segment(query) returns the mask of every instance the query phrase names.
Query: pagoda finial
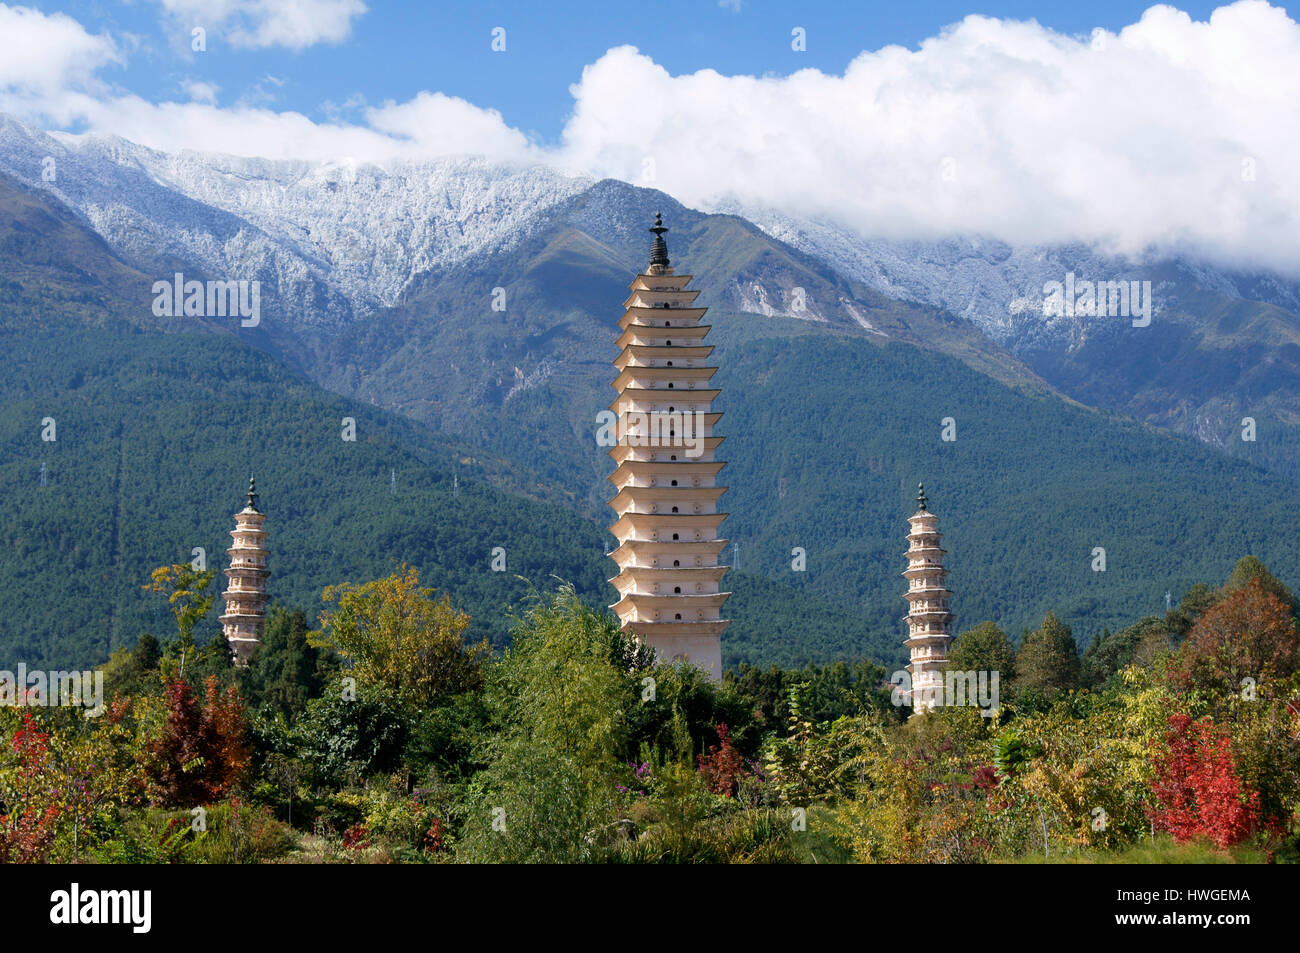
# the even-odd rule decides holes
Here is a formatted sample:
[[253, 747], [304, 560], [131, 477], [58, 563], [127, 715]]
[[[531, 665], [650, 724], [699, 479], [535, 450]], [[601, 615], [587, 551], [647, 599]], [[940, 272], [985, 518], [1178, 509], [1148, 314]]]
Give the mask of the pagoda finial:
[[663, 234], [668, 231], [667, 227], [663, 226], [660, 212], [656, 212], [654, 226], [648, 230], [656, 235], [651, 250], [650, 263], [651, 267], [659, 266], [665, 268], [670, 267], [666, 243], [663, 238]]
[[250, 475], [248, 494], [248, 507], [256, 511], [257, 509], [256, 502], [258, 498], [258, 495], [255, 488], [255, 482], [253, 476]]
[[926, 511], [928, 501], [924, 490], [923, 483], [918, 483], [918, 495], [917, 500], [920, 511]]

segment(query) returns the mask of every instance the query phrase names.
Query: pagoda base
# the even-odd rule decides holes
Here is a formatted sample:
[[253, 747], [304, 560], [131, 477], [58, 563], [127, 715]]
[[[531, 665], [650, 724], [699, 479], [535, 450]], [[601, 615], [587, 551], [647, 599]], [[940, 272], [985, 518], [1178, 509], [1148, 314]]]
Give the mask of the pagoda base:
[[234, 664], [238, 667], [246, 667], [254, 651], [261, 643], [260, 639], [252, 638], [226, 637], [232, 653]]
[[[722, 680], [722, 668], [720, 631], [699, 631], [707, 626], [679, 625], [668, 623], [632, 623], [627, 627], [635, 634], [639, 641], [655, 650], [660, 662], [667, 663], [682, 661], [703, 669], [714, 683]], [[707, 628], [717, 627], [715, 623]]]

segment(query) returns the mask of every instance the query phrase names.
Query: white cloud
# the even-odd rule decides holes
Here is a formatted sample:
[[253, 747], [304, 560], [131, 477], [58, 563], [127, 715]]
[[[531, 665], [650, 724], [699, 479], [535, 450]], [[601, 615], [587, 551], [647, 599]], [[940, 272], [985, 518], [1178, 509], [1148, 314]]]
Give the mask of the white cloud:
[[75, 20], [63, 14], [45, 14], [30, 8], [0, 4], [0, 108], [15, 112], [37, 111], [59, 122], [67, 122], [75, 111], [74, 101], [80, 91], [99, 90], [101, 85], [94, 77], [97, 71], [108, 65], [124, 61], [118, 45], [108, 36], [90, 34]]
[[710, 70], [675, 77], [630, 46], [608, 51], [572, 89], [577, 106], [564, 134], [564, 159], [582, 171], [636, 181], [652, 157], [658, 186], [686, 203], [704, 207], [729, 197], [798, 215], [831, 217], [866, 234], [905, 237], [977, 232], [1015, 242], [1088, 241], [1108, 251], [1133, 254], [1153, 246], [1199, 252], [1234, 263], [1264, 264], [1295, 273], [1300, 259], [1300, 179], [1292, 171], [1300, 146], [1300, 27], [1281, 9], [1250, 0], [1216, 10], [1208, 22], [1199, 23], [1169, 6], [1153, 7], [1133, 26], [1076, 40], [1035, 24], [971, 16], [911, 51], [894, 46], [859, 55], [840, 76], [807, 69], [782, 78], [727, 77]]
[[215, 105], [217, 95], [220, 89], [216, 84], [198, 80], [188, 79], [181, 82], [182, 91], [187, 95], [192, 102]]
[[[543, 147], [506, 123], [498, 112], [432, 91], [370, 108], [328, 108], [328, 123], [247, 100], [219, 109], [214, 97], [190, 92], [191, 103], [160, 103], [106, 92], [94, 75], [123, 57], [110, 38], [90, 36], [70, 18], [0, 6], [0, 109], [62, 126], [77, 123], [170, 152], [184, 148], [268, 157], [370, 161], [474, 153], [501, 160], [545, 161], [574, 171], [640, 182], [651, 157], [658, 187], [697, 208], [734, 199], [800, 216], [826, 216], [871, 236], [916, 237], [976, 233], [1017, 243], [1084, 241], [1110, 252], [1186, 251], [1222, 264], [1270, 267], [1300, 274], [1300, 178], [1292, 171], [1300, 146], [1300, 25], [1260, 0], [1241, 0], [1199, 23], [1169, 6], [1154, 7], [1117, 34], [1100, 31], [1086, 37], [1067, 37], [1036, 24], [971, 16], [911, 50], [896, 46], [860, 54], [839, 76], [809, 69], [783, 77], [724, 76], [710, 69], [676, 77], [631, 47], [614, 48], [586, 68], [572, 90], [575, 107], [558, 145]], [[231, 8], [232, 0], [212, 0], [216, 12]]]
[[354, 19], [368, 10], [362, 0], [158, 0], [175, 21], [184, 28], [203, 27], [210, 35], [217, 31], [233, 46], [252, 48], [280, 46], [299, 50], [320, 43], [339, 43], [350, 35]]
[[478, 107], [463, 100], [438, 93], [422, 92], [412, 100], [399, 104], [390, 101], [378, 108], [367, 109], [365, 116], [370, 127], [394, 137], [415, 151], [433, 155], [475, 153], [510, 159], [542, 158], [542, 154], [530, 144], [524, 134], [508, 126], [499, 112]]

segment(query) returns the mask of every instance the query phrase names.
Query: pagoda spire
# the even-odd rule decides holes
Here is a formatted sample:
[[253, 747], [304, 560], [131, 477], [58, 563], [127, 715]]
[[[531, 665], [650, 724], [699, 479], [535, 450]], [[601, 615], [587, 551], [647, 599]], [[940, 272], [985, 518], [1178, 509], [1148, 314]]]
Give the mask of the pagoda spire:
[[944, 673], [952, 640], [949, 601], [951, 593], [946, 584], [946, 572], [943, 562], [944, 550], [940, 548], [941, 535], [937, 528], [937, 516], [928, 510], [928, 502], [923, 485], [918, 484], [917, 511], [909, 518], [910, 528], [907, 552], [908, 566], [903, 574], [908, 581], [908, 589], [904, 597], [910, 606], [905, 620], [908, 627], [907, 645], [910, 661], [907, 669], [911, 677], [911, 697], [914, 714], [944, 703]]
[[722, 678], [721, 633], [729, 624], [720, 611], [730, 594], [721, 588], [727, 568], [719, 560], [728, 543], [718, 532], [725, 515], [717, 504], [726, 490], [716, 479], [724, 464], [715, 456], [722, 439], [712, 434], [721, 414], [712, 412], [712, 402], [720, 392], [709, 384], [717, 368], [708, 362], [713, 347], [703, 343], [710, 326], [700, 323], [707, 310], [694, 304], [699, 292], [685, 288], [692, 276], [674, 274], [669, 262], [661, 215], [656, 214], [650, 264], [631, 284], [620, 329], [615, 402], [609, 407], [618, 419], [618, 439], [609, 452], [617, 467], [610, 478], [617, 490], [610, 504], [618, 516], [610, 531], [619, 543], [610, 555], [620, 570], [611, 581], [620, 598], [612, 607], [625, 630], [667, 662], [686, 661], [701, 667], [715, 680]]
[[[656, 212], [654, 225], [648, 230], [656, 235], [652, 244], [649, 265], [649, 274], [671, 274], [671, 270], [666, 243], [662, 235], [669, 230], [662, 223], [661, 213]], [[655, 269], [666, 269], [666, 271], [659, 271]]]
[[246, 507], [234, 514], [235, 528], [231, 531], [232, 545], [227, 551], [231, 562], [225, 571], [229, 582], [223, 596], [225, 610], [220, 618], [224, 635], [232, 649], [237, 666], [246, 666], [260, 639], [265, 619], [267, 598], [266, 583], [269, 573], [267, 566], [268, 551], [265, 547], [264, 515], [257, 507], [257, 495], [254, 479], [250, 476]]

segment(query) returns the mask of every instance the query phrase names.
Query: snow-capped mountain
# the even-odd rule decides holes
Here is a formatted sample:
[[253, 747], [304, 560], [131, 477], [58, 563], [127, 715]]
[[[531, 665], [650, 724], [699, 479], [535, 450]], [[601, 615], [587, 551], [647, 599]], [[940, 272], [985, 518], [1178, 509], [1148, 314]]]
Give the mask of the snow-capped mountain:
[[[83, 217], [116, 251], [165, 277], [178, 262], [200, 268], [213, 278], [259, 279], [268, 298], [293, 325], [330, 329], [397, 302], [420, 276], [507, 249], [545, 225], [546, 212], [594, 186], [596, 181], [540, 166], [516, 167], [470, 157], [380, 165], [251, 159], [187, 151], [169, 155], [114, 137], [50, 135], [0, 114], [0, 169], [28, 184], [51, 192]], [[1097, 326], [1076, 315], [1044, 314], [1044, 285], [1073, 273], [1081, 280], [1155, 279], [1155, 309], [1180, 309], [1182, 291], [1191, 285], [1228, 298], [1261, 301], [1300, 315], [1300, 283], [1273, 276], [1235, 275], [1208, 265], [1182, 262], [1134, 262], [1103, 256], [1083, 245], [1016, 247], [994, 239], [958, 236], [926, 241], [869, 237], [837, 224], [794, 217], [774, 209], [723, 205], [705, 211], [740, 215], [772, 237], [821, 261], [838, 274], [891, 298], [933, 306], [970, 321], [992, 340], [1014, 354], [1076, 348]], [[758, 313], [788, 313], [778, 289], [750, 283], [728, 289], [729, 305]], [[599, 221], [571, 223], [592, 235], [617, 224], [618, 209], [592, 208]]]
[[210, 277], [262, 281], [264, 291], [292, 322], [328, 328], [397, 302], [412, 280], [434, 268], [451, 266], [478, 255], [506, 248], [528, 234], [539, 212], [592, 184], [542, 167], [511, 167], [472, 157], [397, 163], [387, 167], [343, 161], [326, 163], [262, 160], [196, 152], [161, 153], [118, 138], [47, 134], [0, 115], [0, 168], [28, 185], [50, 191], [79, 214], [118, 252], [167, 278], [175, 262], [199, 267]]
[[927, 241], [872, 238], [835, 223], [795, 218], [773, 209], [733, 206], [726, 209], [747, 218], [766, 233], [827, 263], [838, 273], [888, 296], [938, 307], [971, 321], [993, 340], [1018, 355], [1044, 349], [1071, 349], [1078, 346], [1098, 324], [1081, 316], [1045, 312], [1045, 285], [1072, 274], [1080, 281], [1153, 280], [1154, 312], [1176, 312], [1187, 307], [1186, 294], [1192, 287], [1233, 299], [1266, 303], [1300, 316], [1300, 282], [1273, 275], [1237, 274], [1209, 265], [1180, 259], [1136, 261], [1107, 256], [1081, 244], [1019, 247], [988, 237], [951, 237]]

